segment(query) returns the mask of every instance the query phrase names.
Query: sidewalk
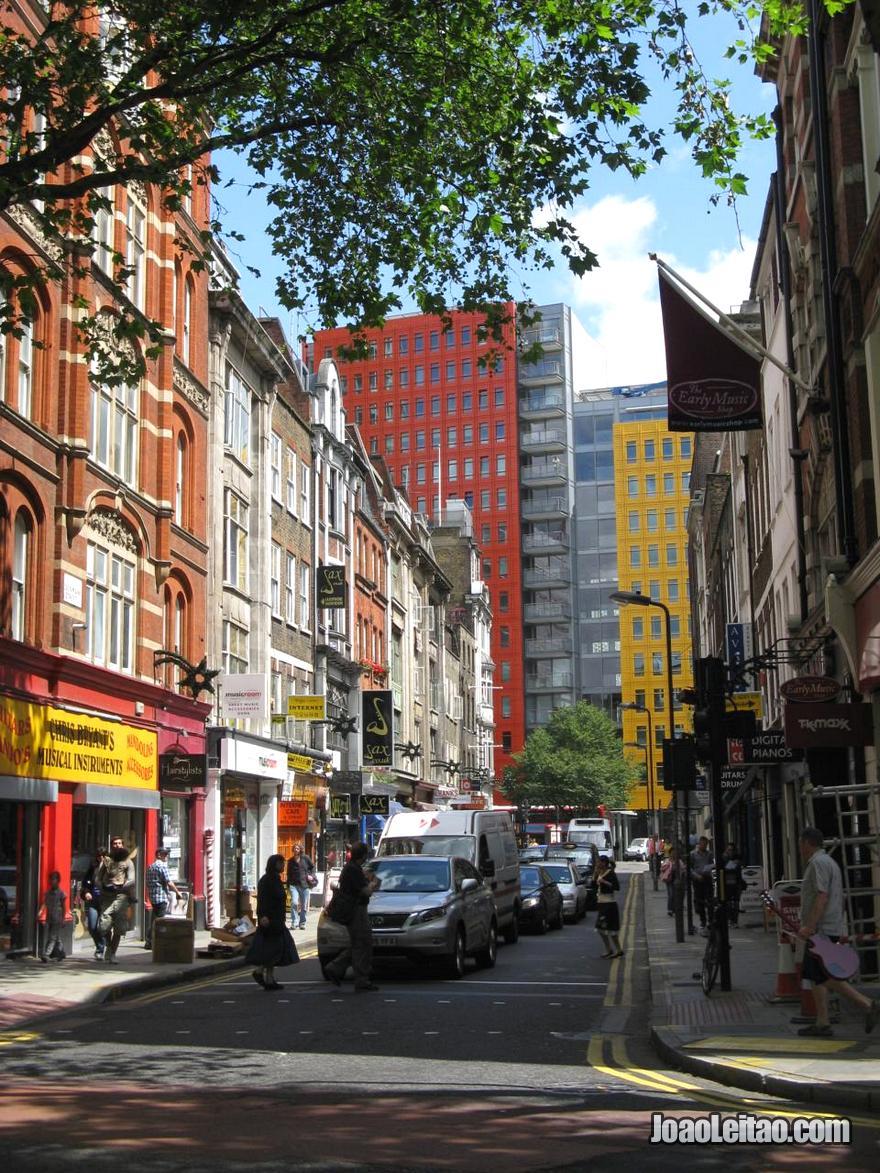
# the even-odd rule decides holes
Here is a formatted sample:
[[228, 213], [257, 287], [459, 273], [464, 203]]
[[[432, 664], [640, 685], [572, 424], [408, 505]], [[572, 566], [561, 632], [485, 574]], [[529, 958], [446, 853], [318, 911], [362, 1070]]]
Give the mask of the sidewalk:
[[[652, 991], [651, 1038], [656, 1051], [672, 1066], [729, 1085], [803, 1101], [839, 1105], [852, 1109], [880, 1109], [880, 1028], [866, 1036], [863, 1017], [843, 997], [833, 1038], [800, 1038], [796, 1032], [804, 1023], [790, 1021], [801, 1014], [799, 1002], [774, 1002], [777, 972], [777, 941], [775, 928], [765, 932], [760, 911], [740, 917], [740, 927], [731, 929], [731, 991], [723, 994], [718, 983], [709, 998], [703, 994], [698, 977], [706, 941], [698, 933], [679, 944], [675, 940], [674, 920], [667, 915], [665, 886], [655, 893], [647, 870], [643, 876], [643, 894]], [[870, 998], [880, 996], [876, 981], [860, 987]]]
[[[41, 963], [37, 957], [26, 957], [13, 960], [0, 957], [0, 1032], [9, 1033], [25, 1026], [32, 1027], [36, 1020], [82, 1005], [98, 1004], [141, 994], [149, 990], [179, 983], [202, 980], [245, 966], [244, 956], [218, 959], [199, 958], [198, 951], [206, 949], [212, 939], [208, 930], [195, 933], [195, 959], [191, 964], [153, 962], [151, 951], [132, 938], [122, 940], [117, 955], [119, 965], [111, 966], [94, 959], [92, 941], [87, 937], [75, 943], [74, 953], [62, 962]], [[301, 956], [313, 956], [317, 933], [318, 910], [310, 915], [307, 929], [294, 931], [293, 936]]]

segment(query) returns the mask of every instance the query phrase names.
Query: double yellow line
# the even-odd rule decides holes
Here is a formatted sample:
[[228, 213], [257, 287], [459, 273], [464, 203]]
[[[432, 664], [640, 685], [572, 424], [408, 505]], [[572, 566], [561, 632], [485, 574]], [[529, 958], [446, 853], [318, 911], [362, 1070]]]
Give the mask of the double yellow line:
[[637, 892], [641, 890], [642, 875], [634, 875], [630, 878], [621, 921], [620, 940], [624, 955], [623, 959], [617, 958], [612, 961], [609, 974], [608, 987], [603, 1005], [607, 1007], [622, 1006], [632, 1006], [633, 1002], [632, 993], [634, 960], [635, 928], [637, 920]]

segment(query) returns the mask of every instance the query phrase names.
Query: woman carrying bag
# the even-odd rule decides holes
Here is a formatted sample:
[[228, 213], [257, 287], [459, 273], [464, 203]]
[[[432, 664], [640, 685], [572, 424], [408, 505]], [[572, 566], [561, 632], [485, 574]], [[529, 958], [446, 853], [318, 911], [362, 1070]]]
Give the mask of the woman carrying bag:
[[257, 929], [246, 957], [247, 962], [255, 966], [252, 977], [266, 991], [280, 990], [283, 986], [275, 980], [275, 968], [297, 963], [299, 959], [295, 944], [286, 923], [286, 892], [282, 878], [286, 865], [283, 855], [275, 854], [268, 858], [264, 875], [259, 880], [257, 894]]
[[616, 894], [619, 889], [619, 883], [613, 859], [602, 857], [597, 878], [597, 911], [596, 928], [605, 946], [605, 951], [601, 956], [606, 959], [623, 957], [619, 939], [620, 922], [619, 909], [616, 900]]

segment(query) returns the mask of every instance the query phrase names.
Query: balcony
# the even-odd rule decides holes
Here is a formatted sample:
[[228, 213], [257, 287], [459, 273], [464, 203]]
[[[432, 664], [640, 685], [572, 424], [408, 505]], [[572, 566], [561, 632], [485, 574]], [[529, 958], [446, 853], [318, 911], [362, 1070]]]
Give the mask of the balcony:
[[569, 691], [573, 685], [573, 678], [571, 673], [558, 673], [551, 676], [542, 675], [526, 675], [525, 680], [526, 689], [531, 692], [544, 692]]
[[533, 364], [521, 365], [518, 375], [518, 381], [520, 385], [527, 386], [541, 383], [554, 382], [562, 383], [564, 379], [563, 363], [557, 359], [543, 359]]
[[567, 565], [549, 569], [524, 569], [522, 575], [522, 583], [524, 588], [535, 588], [540, 589], [568, 585], [571, 581], [571, 569]]
[[562, 332], [557, 326], [539, 324], [531, 328], [524, 330], [520, 336], [526, 349], [538, 343], [546, 349], [554, 349], [561, 346], [563, 342]]
[[541, 429], [541, 430], [523, 434], [520, 438], [520, 450], [525, 453], [545, 453], [566, 451], [566, 437], [563, 431], [556, 429]]
[[549, 393], [537, 393], [533, 395], [523, 395], [519, 397], [518, 411], [521, 418], [529, 420], [559, 418], [564, 417], [566, 413], [565, 397], [561, 394]]
[[524, 553], [533, 553], [546, 554], [567, 552], [570, 548], [570, 539], [568, 533], [563, 530], [548, 532], [541, 532], [524, 536], [522, 540], [522, 549]]
[[572, 637], [552, 637], [544, 639], [529, 639], [524, 641], [524, 653], [527, 658], [541, 658], [559, 656], [571, 657], [573, 645]]
[[525, 622], [550, 622], [570, 619], [572, 612], [571, 602], [537, 602], [523, 604], [523, 617]]
[[567, 518], [570, 511], [567, 499], [563, 496], [537, 494], [522, 500], [521, 513], [523, 518], [535, 520], [556, 520]]
[[565, 484], [567, 480], [567, 467], [565, 462], [559, 458], [547, 461], [536, 461], [521, 468], [520, 473], [521, 482], [525, 485], [540, 487], [554, 487]]

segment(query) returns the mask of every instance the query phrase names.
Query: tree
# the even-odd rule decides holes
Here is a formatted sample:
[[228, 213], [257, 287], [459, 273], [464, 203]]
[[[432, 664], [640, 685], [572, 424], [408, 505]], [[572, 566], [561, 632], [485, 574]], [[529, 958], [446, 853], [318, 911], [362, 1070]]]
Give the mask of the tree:
[[[0, 213], [24, 206], [37, 210], [44, 235], [62, 248], [62, 259], [44, 263], [39, 279], [58, 279], [59, 267], [84, 263], [72, 240], [87, 241], [108, 187], [136, 180], [158, 185], [175, 208], [193, 185], [218, 180], [209, 155], [224, 147], [245, 153], [278, 213], [271, 228], [274, 249], [288, 262], [278, 297], [291, 310], [313, 302], [322, 324], [377, 325], [409, 295], [423, 312], [443, 312], [449, 305], [486, 310], [494, 337], [501, 337], [498, 306], [510, 298], [511, 270], [553, 266], [557, 248], [575, 274], [591, 269], [597, 257], [578, 236], [566, 212], [588, 188], [590, 168], [604, 166], [638, 175], [665, 155], [664, 129], [645, 123], [646, 61], [652, 57], [679, 96], [673, 128], [690, 143], [697, 165], [731, 195], [745, 188], [734, 161], [744, 133], [770, 134], [770, 122], [732, 111], [726, 83], [705, 75], [689, 41], [689, 18], [681, 6], [658, 0], [457, 0], [121, 0], [62, 0], [47, 7], [6, 0], [0, 35], [0, 74], [7, 88], [0, 104]], [[757, 11], [745, 0], [711, 0], [690, 17], [733, 12], [745, 34], [730, 52], [744, 60], [768, 52], [768, 40], [744, 40]], [[798, 19], [799, 6], [771, 0], [768, 34]], [[27, 281], [0, 272], [0, 291], [27, 301]], [[160, 345], [161, 329], [133, 315], [128, 326]], [[0, 327], [16, 329], [15, 310], [7, 308]], [[116, 279], [125, 281], [121, 256]]]
[[529, 735], [522, 751], [513, 755], [514, 765], [506, 769], [502, 788], [517, 805], [560, 807], [596, 808], [600, 803], [619, 809], [625, 806], [629, 788], [637, 778], [637, 771], [625, 760], [616, 725], [601, 711], [584, 700], [575, 705], [556, 709], [545, 727], [536, 730]]

